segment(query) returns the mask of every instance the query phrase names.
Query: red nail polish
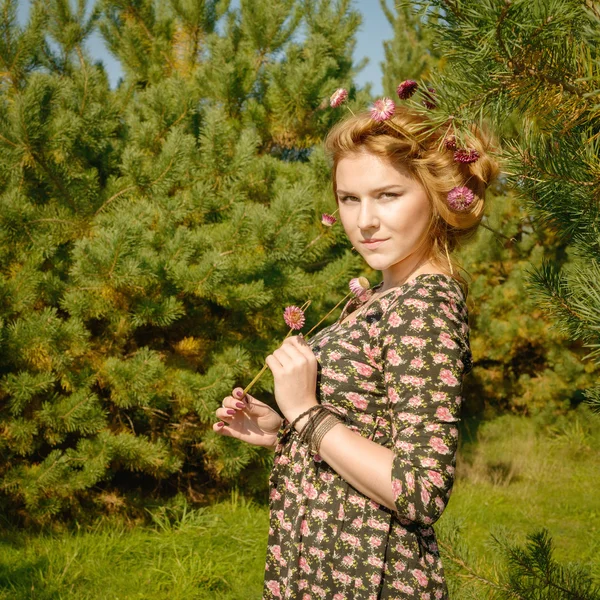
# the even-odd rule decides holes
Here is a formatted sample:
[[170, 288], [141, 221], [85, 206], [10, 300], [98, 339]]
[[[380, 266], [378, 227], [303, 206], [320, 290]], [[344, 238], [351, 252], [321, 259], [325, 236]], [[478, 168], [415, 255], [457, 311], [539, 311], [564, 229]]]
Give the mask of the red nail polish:
[[224, 422], [218, 422], [217, 425], [218, 427], [222, 427], [224, 426]]
[[233, 409], [227, 409], [227, 414], [231, 415], [235, 415], [236, 413], [237, 412]]
[[244, 408], [245, 406], [246, 405], [242, 402], [237, 402], [236, 405], [238, 408]]

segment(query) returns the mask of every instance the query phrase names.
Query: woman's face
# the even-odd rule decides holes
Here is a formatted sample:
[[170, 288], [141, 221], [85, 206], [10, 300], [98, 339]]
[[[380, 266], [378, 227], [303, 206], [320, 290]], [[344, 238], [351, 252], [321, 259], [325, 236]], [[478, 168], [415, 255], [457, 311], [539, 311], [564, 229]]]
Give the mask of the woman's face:
[[338, 162], [336, 172], [337, 196], [341, 222], [352, 244], [372, 268], [383, 271], [384, 288], [400, 283], [416, 269], [423, 269], [425, 264], [423, 260], [428, 249], [425, 243], [415, 252], [420, 241], [429, 223], [431, 207], [425, 189], [420, 183], [404, 174], [390, 162], [367, 152], [360, 152], [343, 158]]

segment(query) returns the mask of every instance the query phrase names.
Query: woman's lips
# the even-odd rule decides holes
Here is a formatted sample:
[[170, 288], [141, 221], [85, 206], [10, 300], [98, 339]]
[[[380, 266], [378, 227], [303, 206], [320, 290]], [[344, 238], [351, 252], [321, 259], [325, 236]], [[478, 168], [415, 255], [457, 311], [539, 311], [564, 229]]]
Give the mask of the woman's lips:
[[371, 249], [376, 248], [386, 241], [385, 239], [379, 239], [377, 240], [365, 240], [361, 242], [368, 248]]

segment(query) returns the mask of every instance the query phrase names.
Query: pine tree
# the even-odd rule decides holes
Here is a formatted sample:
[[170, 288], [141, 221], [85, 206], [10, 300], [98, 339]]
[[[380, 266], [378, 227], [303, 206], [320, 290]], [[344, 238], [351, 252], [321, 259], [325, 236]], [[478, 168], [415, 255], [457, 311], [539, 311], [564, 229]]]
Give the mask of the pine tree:
[[[0, 339], [3, 347], [0, 357], [0, 488], [5, 508], [40, 522], [91, 501], [108, 505], [129, 489], [181, 490], [200, 500], [213, 484], [233, 482], [250, 490], [265, 490], [270, 452], [213, 434], [214, 411], [234, 386], [247, 384], [288, 330], [281, 317], [285, 306], [312, 300], [307, 323], [314, 323], [347, 292], [347, 279], [360, 273], [360, 261], [352, 252], [339, 226], [329, 229], [320, 224], [320, 213], [333, 210], [327, 163], [318, 143], [338, 115], [327, 106], [330, 93], [340, 85], [350, 90], [351, 101], [362, 107], [369, 98], [353, 86], [352, 51], [360, 17], [348, 0], [246, 0], [233, 10], [227, 0], [103, 0], [93, 7], [81, 0], [74, 10], [67, 0], [34, 1], [27, 26], [16, 23], [16, 0], [3, 0], [0, 58], [3, 62], [0, 113]], [[122, 63], [125, 78], [111, 91], [103, 66], [92, 62], [85, 49], [86, 39], [98, 27], [111, 51]], [[265, 375], [253, 391], [272, 403], [272, 380]]]
[[[460, 255], [476, 278], [472, 287], [476, 301], [492, 317], [482, 322], [483, 310], [476, 314], [474, 356], [483, 331], [494, 339], [481, 343], [481, 355], [503, 363], [498, 353], [507, 350], [512, 361], [513, 372], [521, 372], [524, 405], [535, 407], [553, 398], [568, 399], [569, 389], [590, 382], [583, 395], [593, 410], [600, 411], [600, 386], [590, 378], [600, 365], [598, 336], [600, 308], [598, 225], [599, 221], [598, 190], [599, 156], [598, 152], [600, 79], [598, 50], [600, 9], [593, 0], [489, 0], [473, 3], [454, 0], [402, 2], [402, 7], [441, 15], [429, 22], [434, 52], [447, 57], [442, 69], [430, 73], [422, 84], [436, 89], [432, 118], [443, 125], [451, 117], [457, 139], [469, 122], [490, 122], [500, 138], [506, 180], [491, 202], [492, 210], [483, 224], [494, 233], [482, 232], [474, 244]], [[577, 565], [559, 566], [552, 557], [552, 542], [546, 529], [529, 534], [526, 548], [517, 547], [505, 538], [496, 538], [496, 548], [508, 566], [500, 579], [482, 577], [459, 550], [460, 537], [451, 537], [442, 547], [446, 558], [476, 585], [473, 597], [598, 599], [600, 592], [587, 571]], [[514, 318], [523, 308], [514, 309], [524, 292], [531, 298], [525, 305], [532, 312], [515, 325]], [[479, 394], [492, 393], [493, 381], [504, 381], [502, 372], [490, 372], [480, 380], [488, 385]], [[579, 367], [574, 361], [581, 345], [591, 349]], [[508, 344], [509, 339], [530, 344], [517, 354]], [[562, 337], [571, 348], [556, 352]], [[490, 240], [504, 243], [495, 251], [489, 245]], [[546, 335], [547, 357], [539, 339]], [[552, 327], [545, 333], [540, 326], [545, 321]], [[534, 318], [545, 320], [534, 326]]]

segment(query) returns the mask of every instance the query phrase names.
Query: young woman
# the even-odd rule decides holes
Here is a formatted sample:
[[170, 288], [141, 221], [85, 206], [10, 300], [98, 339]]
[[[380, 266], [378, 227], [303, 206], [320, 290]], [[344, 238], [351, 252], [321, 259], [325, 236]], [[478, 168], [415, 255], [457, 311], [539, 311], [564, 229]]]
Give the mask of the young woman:
[[443, 138], [447, 128], [430, 129], [426, 118], [400, 106], [388, 121], [375, 121], [368, 112], [346, 118], [331, 130], [325, 146], [333, 161], [333, 185], [341, 221], [349, 240], [371, 268], [382, 271], [382, 283], [347, 303], [336, 323], [321, 330], [306, 343], [300, 335], [290, 337], [266, 359], [275, 381], [275, 398], [283, 416], [237, 387], [216, 412], [222, 421], [214, 425], [215, 431], [276, 450], [270, 480], [270, 524], [263, 599], [279, 598], [336, 600], [409, 598], [428, 600], [449, 598], [433, 525], [445, 509], [453, 486], [463, 377], [471, 368], [468, 315], [463, 280], [456, 274], [448, 255], [461, 241], [475, 232], [483, 213], [485, 190], [499, 170], [488, 152], [489, 138], [475, 126], [469, 130], [469, 148], [456, 151], [454, 140]]

